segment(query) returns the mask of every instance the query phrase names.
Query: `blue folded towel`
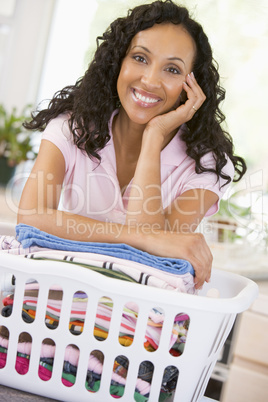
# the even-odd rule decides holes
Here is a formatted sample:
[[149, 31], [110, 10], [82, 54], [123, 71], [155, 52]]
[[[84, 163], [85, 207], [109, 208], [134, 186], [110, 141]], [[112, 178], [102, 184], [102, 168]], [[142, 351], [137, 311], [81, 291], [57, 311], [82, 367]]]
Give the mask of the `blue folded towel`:
[[64, 239], [55, 236], [42, 231], [34, 227], [23, 224], [16, 225], [16, 231], [17, 239], [22, 245], [25, 248], [32, 246], [36, 246], [58, 250], [83, 252], [87, 252], [111, 256], [140, 263], [174, 274], [181, 274], [190, 273], [194, 276], [194, 270], [191, 264], [187, 260], [161, 257], [156, 256], [124, 244], [88, 242], [82, 242]]

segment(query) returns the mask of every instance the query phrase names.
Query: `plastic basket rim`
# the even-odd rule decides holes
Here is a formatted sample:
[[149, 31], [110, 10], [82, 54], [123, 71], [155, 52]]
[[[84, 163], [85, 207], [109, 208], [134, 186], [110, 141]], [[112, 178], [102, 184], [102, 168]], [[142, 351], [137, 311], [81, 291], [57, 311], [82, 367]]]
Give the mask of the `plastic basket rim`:
[[[37, 281], [40, 277], [49, 279], [57, 277], [62, 281], [74, 280], [81, 283], [81, 288], [90, 286], [98, 289], [102, 288], [104, 293], [121, 295], [123, 297], [130, 297], [149, 301], [158, 299], [161, 300], [161, 304], [184, 304], [191, 308], [198, 310], [215, 311], [230, 313], [239, 313], [247, 309], [258, 295], [258, 285], [250, 279], [237, 274], [223, 271], [215, 268], [212, 273], [212, 283], [214, 276], [219, 276], [224, 279], [239, 281], [244, 286], [236, 296], [229, 298], [210, 298], [203, 295], [194, 295], [163, 289], [151, 287], [107, 277], [91, 270], [79, 266], [75, 266], [76, 273], [74, 277], [74, 267], [60, 261], [50, 261], [40, 260], [29, 259], [9, 254], [4, 254], [0, 261], [0, 267], [6, 268], [14, 272], [14, 276], [22, 274], [29, 275], [29, 278], [36, 277]], [[16, 268], [14, 264], [20, 260], [20, 266]], [[209, 285], [205, 284], [204, 289], [209, 288]], [[43, 270], [46, 265], [46, 271]], [[111, 283], [113, 284], [111, 290]]]

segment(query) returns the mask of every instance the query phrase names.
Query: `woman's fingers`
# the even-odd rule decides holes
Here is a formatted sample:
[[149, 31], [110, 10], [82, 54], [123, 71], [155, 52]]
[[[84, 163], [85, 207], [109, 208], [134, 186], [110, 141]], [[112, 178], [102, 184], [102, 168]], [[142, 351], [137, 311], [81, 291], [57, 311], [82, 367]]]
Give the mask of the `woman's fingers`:
[[187, 243], [181, 242], [185, 248], [184, 253], [184, 258], [189, 261], [192, 265], [194, 269], [195, 273], [195, 277], [194, 282], [197, 289], [202, 287], [205, 281], [209, 282], [210, 278], [213, 258], [210, 250], [207, 244], [203, 235], [199, 233], [195, 233], [193, 234], [188, 234]]
[[210, 250], [205, 240], [203, 235], [199, 234], [195, 234], [198, 236], [195, 239], [195, 244], [193, 245], [191, 261], [195, 271], [195, 287], [198, 288], [202, 287], [205, 281], [208, 282], [210, 279], [212, 266], [212, 262], [213, 258]]
[[162, 256], [168, 257], [185, 259], [191, 263], [195, 272], [195, 286], [197, 289], [203, 286], [204, 282], [210, 279], [213, 258], [210, 250], [203, 235], [199, 233], [189, 233], [185, 234], [181, 233], [165, 232], [154, 235], [154, 241], [146, 251]]
[[189, 115], [189, 118], [193, 118], [192, 117], [197, 110], [201, 107], [204, 102], [206, 98], [206, 97], [200, 86], [198, 84], [195, 78], [193, 73], [186, 75], [186, 82], [183, 83], [185, 92], [186, 90], [187, 98], [188, 98], [184, 106], [185, 106]]
[[203, 287], [204, 282], [210, 282], [211, 266], [209, 262], [204, 263], [204, 261], [201, 261], [197, 259], [193, 262], [193, 266], [195, 271], [195, 280], [194, 278], [195, 288], [198, 289]]
[[[163, 136], [164, 137], [183, 124], [192, 119], [192, 118], [205, 101], [206, 97], [201, 88], [198, 84], [192, 72], [186, 76], [186, 82], [183, 83], [183, 89], [186, 91], [187, 99], [185, 103], [178, 106], [178, 108], [176, 104], [173, 109], [166, 113], [155, 117], [147, 123], [147, 129], [153, 128], [154, 130], [158, 129]], [[155, 136], [155, 130], [154, 133]]]

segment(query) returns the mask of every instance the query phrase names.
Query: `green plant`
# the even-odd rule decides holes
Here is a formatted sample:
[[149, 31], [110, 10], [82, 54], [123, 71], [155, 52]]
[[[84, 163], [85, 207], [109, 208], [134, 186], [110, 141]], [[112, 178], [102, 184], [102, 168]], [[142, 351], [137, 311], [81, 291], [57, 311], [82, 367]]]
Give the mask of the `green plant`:
[[16, 107], [12, 108], [11, 112], [7, 111], [3, 104], [0, 104], [0, 157], [6, 158], [7, 162], [9, 166], [16, 166], [21, 162], [29, 159], [33, 159], [36, 157], [36, 153], [34, 152], [31, 135], [31, 132], [27, 132], [21, 124], [30, 117], [30, 105], [26, 106], [23, 110], [21, 114], [18, 113]]
[[215, 217], [233, 218], [233, 220], [236, 216], [245, 217], [249, 217], [251, 214], [251, 206], [247, 207], [244, 207], [236, 203], [235, 200], [230, 201], [230, 199], [224, 200], [226, 199], [222, 199], [220, 204], [220, 208]]
[[[239, 192], [234, 194], [227, 199], [222, 199], [220, 204], [220, 208], [218, 212], [213, 216], [212, 220], [217, 227], [218, 233], [218, 242], [227, 242], [232, 243], [238, 239], [242, 239], [244, 237], [248, 234], [248, 224], [251, 219], [252, 215], [252, 211], [251, 206], [245, 207], [240, 205], [237, 199], [240, 195]], [[244, 220], [243, 224], [240, 223]]]

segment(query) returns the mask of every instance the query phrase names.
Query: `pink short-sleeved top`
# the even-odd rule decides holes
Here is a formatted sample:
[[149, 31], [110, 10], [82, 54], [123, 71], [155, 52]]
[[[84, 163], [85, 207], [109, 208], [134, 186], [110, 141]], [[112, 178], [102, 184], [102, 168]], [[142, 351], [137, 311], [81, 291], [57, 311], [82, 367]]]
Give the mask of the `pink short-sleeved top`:
[[[90, 158], [73, 143], [73, 137], [69, 128], [67, 115], [61, 115], [50, 121], [42, 135], [42, 139], [49, 140], [59, 148], [65, 158], [65, 176], [59, 209], [101, 221], [124, 223], [131, 186], [131, 180], [122, 197], [116, 173], [116, 160], [111, 127], [113, 118], [118, 111], [114, 111], [109, 122], [110, 140], [100, 152], [101, 162]], [[178, 196], [191, 189], [207, 189], [217, 194], [220, 199], [207, 211], [206, 216], [214, 215], [218, 210], [219, 202], [229, 185], [221, 187], [225, 182], [221, 177], [218, 182], [215, 174], [210, 172], [195, 174], [195, 161], [186, 154], [186, 143], [180, 139], [181, 129], [166, 146], [161, 153], [161, 184], [163, 209], [167, 208]], [[202, 162], [205, 167], [214, 166], [215, 162], [212, 153], [204, 155]], [[234, 170], [233, 163], [229, 159], [223, 171], [233, 179]]]

